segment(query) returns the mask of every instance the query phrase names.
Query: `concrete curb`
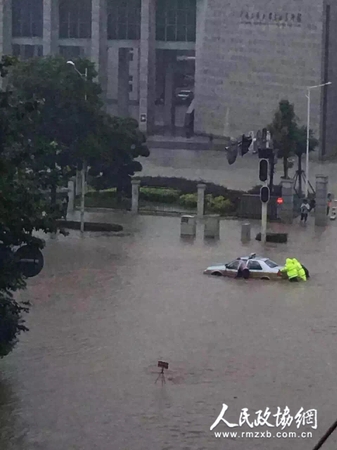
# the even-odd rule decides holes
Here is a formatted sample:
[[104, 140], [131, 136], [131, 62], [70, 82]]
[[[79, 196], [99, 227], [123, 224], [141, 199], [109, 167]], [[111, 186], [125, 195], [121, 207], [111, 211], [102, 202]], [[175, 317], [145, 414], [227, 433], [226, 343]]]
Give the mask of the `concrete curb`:
[[[85, 222], [84, 225], [84, 231], [99, 232], [119, 232], [123, 231], [123, 227], [121, 225], [117, 224], [106, 223], [96, 222]], [[59, 226], [65, 229], [80, 230], [80, 221], [75, 221], [59, 220], [57, 222]]]

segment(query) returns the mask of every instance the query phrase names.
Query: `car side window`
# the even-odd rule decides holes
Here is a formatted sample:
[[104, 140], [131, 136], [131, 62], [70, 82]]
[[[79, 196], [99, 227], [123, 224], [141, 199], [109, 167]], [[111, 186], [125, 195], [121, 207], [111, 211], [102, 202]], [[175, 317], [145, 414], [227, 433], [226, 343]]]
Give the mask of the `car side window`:
[[226, 265], [226, 268], [230, 270], [238, 270], [239, 265], [240, 261], [238, 260], [236, 260]]
[[262, 270], [262, 268], [259, 262], [255, 261], [249, 261], [248, 264], [248, 269], [251, 270]]

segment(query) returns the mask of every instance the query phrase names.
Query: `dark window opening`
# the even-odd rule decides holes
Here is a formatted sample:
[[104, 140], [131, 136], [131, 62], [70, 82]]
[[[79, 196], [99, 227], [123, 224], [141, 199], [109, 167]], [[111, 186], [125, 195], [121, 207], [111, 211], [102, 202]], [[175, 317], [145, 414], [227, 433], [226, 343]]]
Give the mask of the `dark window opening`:
[[59, 7], [59, 38], [73, 38], [82, 39], [91, 38], [91, 23], [92, 17], [91, 4], [91, 0], [60, 0]]
[[226, 265], [226, 268], [230, 270], [238, 270], [238, 269], [240, 262], [239, 260], [236, 260]]
[[108, 12], [107, 14], [108, 40], [140, 40], [141, 12], [141, 0], [108, 0]]
[[25, 60], [38, 57], [42, 57], [43, 55], [43, 46], [41, 45], [27, 45], [13, 44], [12, 47], [12, 55], [22, 60]]
[[271, 268], [272, 268], [279, 267], [277, 266], [279, 265], [274, 262], [270, 260], [265, 260], [266, 265]]
[[195, 42], [196, 38], [196, 0], [157, 0], [156, 21], [156, 39], [160, 41], [172, 41]]
[[59, 54], [65, 58], [65, 59], [70, 60], [78, 58], [83, 57], [85, 56], [85, 52], [83, 47], [79, 46], [59, 46]]
[[43, 0], [12, 0], [12, 37], [43, 37]]
[[262, 270], [262, 268], [260, 264], [256, 261], [249, 261], [247, 266], [248, 266], [249, 271], [250, 270]]

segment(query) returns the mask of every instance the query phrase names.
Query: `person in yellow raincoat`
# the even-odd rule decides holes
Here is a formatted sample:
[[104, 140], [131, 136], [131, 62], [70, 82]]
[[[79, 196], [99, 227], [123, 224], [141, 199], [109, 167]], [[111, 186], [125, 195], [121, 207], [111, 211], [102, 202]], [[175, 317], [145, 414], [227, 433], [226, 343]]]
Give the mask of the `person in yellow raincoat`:
[[290, 282], [298, 282], [298, 270], [295, 263], [294, 263], [293, 259], [287, 257], [285, 266], [282, 270], [283, 273], [284, 271], [287, 275]]
[[306, 272], [305, 271], [301, 264], [297, 259], [293, 258], [293, 261], [295, 266], [297, 270], [297, 275], [300, 280], [305, 281], [307, 280]]

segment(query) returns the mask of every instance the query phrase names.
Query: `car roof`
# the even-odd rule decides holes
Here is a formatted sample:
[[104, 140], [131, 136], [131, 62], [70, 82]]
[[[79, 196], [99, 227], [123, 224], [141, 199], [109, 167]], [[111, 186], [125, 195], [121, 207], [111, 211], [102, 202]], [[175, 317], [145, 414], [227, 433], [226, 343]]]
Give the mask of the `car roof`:
[[239, 257], [238, 259], [247, 261], [248, 260], [263, 261], [263, 262], [267, 260], [269, 260], [269, 258], [267, 258], [259, 256], [249, 257], [250, 256], [246, 256], [242, 257]]

